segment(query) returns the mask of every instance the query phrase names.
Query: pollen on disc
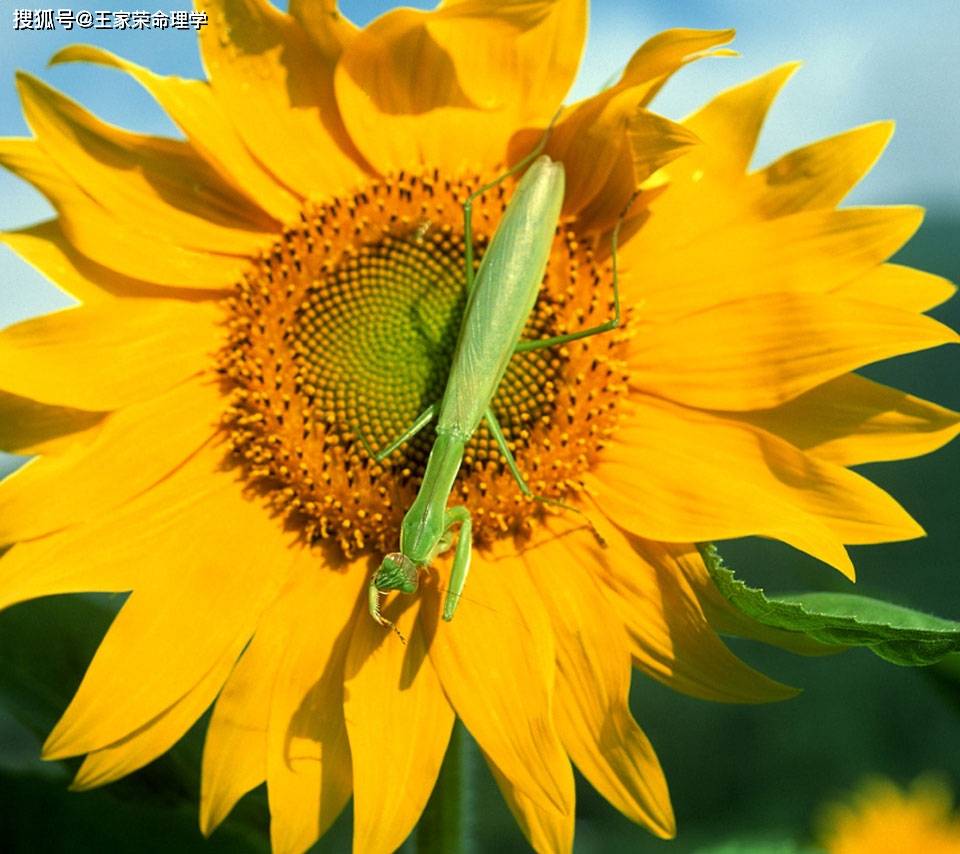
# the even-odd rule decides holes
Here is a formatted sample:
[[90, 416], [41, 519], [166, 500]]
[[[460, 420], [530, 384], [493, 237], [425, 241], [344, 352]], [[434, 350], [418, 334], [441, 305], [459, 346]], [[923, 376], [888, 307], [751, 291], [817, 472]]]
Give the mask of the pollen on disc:
[[[400, 520], [414, 498], [435, 435], [429, 426], [378, 465], [366, 449], [380, 449], [405, 432], [427, 406], [442, 399], [466, 301], [462, 201], [488, 177], [469, 174], [447, 179], [435, 170], [419, 175], [400, 174], [369, 183], [353, 195], [305, 205], [298, 222], [286, 228], [272, 248], [253, 265], [225, 305], [230, 335], [218, 361], [230, 399], [222, 419], [233, 457], [253, 489], [267, 496], [284, 522], [299, 528], [308, 540], [332, 539], [348, 557], [367, 548], [381, 551], [396, 547]], [[511, 448], [535, 493], [557, 498], [567, 496], [616, 422], [615, 394], [627, 379], [622, 364], [615, 360], [623, 335], [514, 356], [492, 404]], [[540, 297], [528, 321], [524, 338], [542, 338], [602, 320], [611, 296], [609, 270], [594, 259], [591, 244], [564, 226], [559, 230]], [[469, 501], [480, 543], [524, 528], [535, 509], [526, 506], [490, 432], [482, 424], [469, 444], [454, 493]], [[476, 201], [473, 234], [475, 263], [478, 267], [509, 197], [510, 186], [501, 186]], [[612, 405], [605, 408], [596, 402], [597, 394]]]

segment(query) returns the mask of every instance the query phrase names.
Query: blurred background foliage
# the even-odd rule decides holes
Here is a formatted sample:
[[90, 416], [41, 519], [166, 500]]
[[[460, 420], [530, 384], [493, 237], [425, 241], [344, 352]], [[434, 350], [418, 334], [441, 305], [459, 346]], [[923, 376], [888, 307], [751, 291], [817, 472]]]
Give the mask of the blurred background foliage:
[[[680, 833], [673, 844], [654, 839], [619, 815], [582, 780], [578, 786], [577, 852], [806, 852], [816, 812], [824, 802], [842, 797], [868, 775], [880, 773], [905, 784], [927, 770], [940, 771], [957, 789], [960, 764], [960, 664], [910, 670], [889, 665], [863, 649], [811, 660], [746, 642], [730, 641], [736, 652], [774, 678], [805, 689], [792, 701], [766, 706], [724, 706], [685, 697], [635, 673], [632, 696], [633, 711], [657, 748], [671, 787]], [[791, 0], [776, 6], [743, 2], [690, 2], [678, 18], [674, 3], [650, 2], [598, 3], [579, 94], [594, 90], [630, 53], [602, 49], [612, 41], [636, 43], [664, 26], [738, 26], [737, 46], [748, 58], [689, 71], [686, 82], [665, 92], [660, 109], [678, 118], [714, 91], [789, 58], [806, 58], [811, 74], [792, 82], [765, 132], [757, 164], [810, 140], [868, 120], [891, 116], [901, 121], [888, 161], [855, 192], [854, 202], [926, 203], [929, 217], [895, 261], [960, 280], [960, 164], [956, 158], [957, 112], [944, 93], [960, 88], [956, 64], [934, 46], [960, 41], [960, 6], [933, 0], [878, 5], [857, 0], [827, 14], [828, 5]], [[0, 614], [0, 850], [11, 852], [254, 852], [266, 850], [268, 817], [262, 790], [247, 798], [211, 840], [203, 841], [196, 827], [203, 720], [174, 751], [130, 778], [95, 792], [71, 793], [66, 789], [77, 763], [40, 763], [38, 745], [65, 707], [122, 597], [87, 596], [29, 602]], [[859, 577], [856, 591], [955, 619], [960, 617], [958, 490], [960, 442], [919, 460], [861, 467], [863, 472], [894, 495], [927, 529], [926, 540], [852, 550]], [[67, 41], [93, 40], [165, 72], [199, 73], [195, 50], [187, 34], [156, 33], [135, 43], [114, 33], [13, 33], [10, 19], [0, 22], [0, 133], [25, 133], [11, 96], [13, 66], [40, 69], [48, 54]], [[722, 554], [745, 580], [773, 592], [850, 589], [844, 578], [785, 546], [758, 540], [723, 544]], [[960, 407], [960, 389], [954, 354], [932, 351], [873, 366], [865, 374], [956, 409]], [[472, 837], [476, 851], [525, 852], [527, 846], [478, 756]], [[64, 304], [53, 289], [7, 253], [0, 260], [0, 324]], [[19, 226], [49, 215], [33, 192], [3, 175], [3, 227]], [[97, 112], [142, 130], [170, 132], [137, 92], [119, 87], [123, 97]], [[350, 850], [349, 809], [315, 850]], [[78, 96], [91, 85], [78, 69], [44, 75]], [[343, 3], [347, 14], [362, 23], [389, 3]], [[960, 301], [954, 300], [932, 314], [955, 328], [960, 327]], [[874, 82], [888, 100], [862, 99], [851, 114], [851, 93], [870, 91]], [[102, 2], [96, 8], [124, 8], [123, 4]], [[18, 464], [6, 457], [0, 471]]]

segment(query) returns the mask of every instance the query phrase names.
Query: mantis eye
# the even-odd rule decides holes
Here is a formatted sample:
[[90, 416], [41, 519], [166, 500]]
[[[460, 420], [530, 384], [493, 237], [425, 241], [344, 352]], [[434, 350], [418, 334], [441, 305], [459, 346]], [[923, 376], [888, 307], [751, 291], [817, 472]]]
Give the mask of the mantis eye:
[[417, 565], [402, 553], [394, 552], [386, 555], [374, 577], [374, 584], [379, 591], [398, 590], [404, 593], [413, 593], [417, 591], [419, 584], [419, 571]]

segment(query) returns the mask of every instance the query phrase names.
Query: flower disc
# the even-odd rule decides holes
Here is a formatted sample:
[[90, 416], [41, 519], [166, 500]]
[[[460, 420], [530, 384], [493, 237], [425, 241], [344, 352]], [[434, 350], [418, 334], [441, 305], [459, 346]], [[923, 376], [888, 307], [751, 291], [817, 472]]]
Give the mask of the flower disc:
[[[238, 295], [227, 302], [231, 337], [219, 360], [233, 388], [225, 423], [248, 478], [269, 491], [277, 505], [313, 539], [335, 538], [347, 555], [371, 545], [381, 550], [395, 546], [400, 519], [416, 493], [432, 442], [432, 429], [425, 429], [379, 465], [370, 455], [403, 434], [426, 407], [442, 399], [466, 301], [462, 201], [482, 180], [477, 174], [446, 181], [436, 171], [419, 176], [400, 176], [374, 181], [348, 198], [305, 207], [299, 224], [290, 228], [238, 286]], [[589, 465], [615, 421], [615, 394], [626, 378], [622, 364], [610, 362], [623, 335], [619, 333], [514, 355], [492, 406], [534, 492], [556, 499], [581, 488], [576, 476]], [[539, 297], [522, 337], [535, 340], [599, 322], [611, 313], [611, 264], [596, 258], [594, 249], [562, 222]], [[478, 540], [520, 531], [535, 508], [520, 492], [485, 424], [470, 441], [456, 489], [475, 515]], [[477, 268], [509, 198], [502, 184], [476, 201], [473, 236]]]

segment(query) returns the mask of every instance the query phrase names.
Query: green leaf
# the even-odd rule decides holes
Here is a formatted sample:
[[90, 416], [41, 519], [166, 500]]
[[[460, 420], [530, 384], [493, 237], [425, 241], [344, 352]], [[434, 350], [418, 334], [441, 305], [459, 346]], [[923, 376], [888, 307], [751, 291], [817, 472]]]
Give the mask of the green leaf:
[[902, 666], [923, 666], [933, 664], [949, 654], [960, 651], [960, 623], [940, 618], [887, 602], [853, 594], [821, 592], [769, 597], [760, 589], [750, 587], [735, 577], [734, 572], [725, 566], [715, 546], [710, 544], [699, 547], [715, 585], [730, 603], [744, 615], [766, 626], [803, 635], [824, 644], [842, 647], [864, 646], [883, 659]]

